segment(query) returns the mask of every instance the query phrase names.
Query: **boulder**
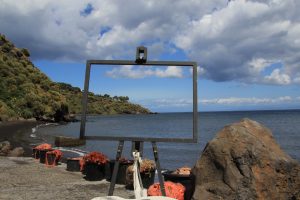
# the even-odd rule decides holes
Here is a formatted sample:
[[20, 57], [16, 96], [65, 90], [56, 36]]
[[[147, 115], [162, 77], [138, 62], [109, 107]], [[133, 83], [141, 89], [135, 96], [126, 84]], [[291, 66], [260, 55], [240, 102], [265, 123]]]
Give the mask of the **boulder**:
[[7, 156], [12, 157], [20, 157], [24, 155], [24, 149], [21, 147], [17, 147], [13, 149], [13, 150], [9, 152]]
[[244, 118], [241, 122], [226, 126], [222, 129], [213, 140], [208, 143], [203, 151], [201, 156], [193, 170], [196, 177], [196, 184], [193, 199], [197, 200], [208, 199], [239, 199], [243, 200], [256, 199], [289, 199], [293, 200], [300, 199], [300, 164], [285, 153], [275, 141], [270, 130], [257, 122]]
[[6, 156], [12, 148], [12, 147], [9, 141], [2, 141], [4, 142], [0, 142], [0, 156]]

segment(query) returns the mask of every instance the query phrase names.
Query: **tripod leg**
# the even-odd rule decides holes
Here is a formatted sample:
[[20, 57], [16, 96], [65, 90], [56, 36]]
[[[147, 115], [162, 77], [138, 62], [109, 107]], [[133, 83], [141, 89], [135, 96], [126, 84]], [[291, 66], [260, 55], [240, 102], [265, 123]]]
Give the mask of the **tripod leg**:
[[165, 196], [166, 196], [165, 190], [164, 183], [161, 172], [160, 164], [158, 156], [158, 151], [157, 147], [156, 142], [152, 142], [152, 144], [154, 156], [155, 161], [157, 170], [158, 176], [159, 181], [162, 195]]
[[109, 191], [108, 196], [112, 196], [113, 194], [116, 182], [118, 170], [119, 168], [119, 160], [122, 154], [124, 143], [124, 141], [119, 141], [118, 149], [117, 151], [116, 158], [114, 166], [114, 168], [111, 181]]

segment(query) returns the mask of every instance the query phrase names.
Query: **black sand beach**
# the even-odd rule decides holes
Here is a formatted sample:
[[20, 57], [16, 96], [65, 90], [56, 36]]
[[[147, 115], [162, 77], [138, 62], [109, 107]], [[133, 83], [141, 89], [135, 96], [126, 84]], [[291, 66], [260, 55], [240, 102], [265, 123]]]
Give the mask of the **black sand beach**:
[[[23, 147], [25, 151], [25, 157], [0, 157], [0, 171], [5, 171], [5, 173], [0, 173], [0, 179], [1, 183], [0, 190], [0, 199], [5, 199], [9, 200], [22, 199], [90, 199], [99, 196], [106, 196], [107, 194], [110, 183], [104, 180], [100, 181], [86, 181], [80, 172], [72, 172], [66, 171], [66, 164], [62, 163], [54, 168], [49, 168], [30, 157], [32, 152], [32, 147], [40, 138], [31, 137], [32, 129], [36, 127], [42, 122], [27, 122], [10, 122], [0, 123], [0, 142], [6, 140], [10, 142], [13, 147]], [[133, 198], [133, 192], [125, 189], [125, 186], [121, 185], [116, 185], [114, 194], [126, 198]]]
[[[52, 168], [47, 167], [32, 158], [26, 157], [0, 157], [0, 171], [4, 171], [6, 173], [0, 173], [0, 200], [8, 200], [41, 199], [41, 200], [48, 199], [91, 199], [94, 197], [103, 196], [107, 196], [110, 183], [104, 180], [100, 181], [86, 181], [80, 172], [72, 172], [66, 171], [66, 164], [62, 164]], [[125, 198], [133, 198], [133, 191], [126, 190], [124, 185], [116, 185], [114, 195], [116, 195]]]
[[32, 132], [32, 128], [36, 127], [37, 125], [41, 123], [42, 122], [28, 121], [22, 121], [18, 122], [4, 122], [0, 123], [0, 142], [3, 141], [9, 141], [13, 147], [23, 147], [25, 152], [25, 156], [31, 156], [32, 151], [31, 146], [33, 138], [29, 136]]

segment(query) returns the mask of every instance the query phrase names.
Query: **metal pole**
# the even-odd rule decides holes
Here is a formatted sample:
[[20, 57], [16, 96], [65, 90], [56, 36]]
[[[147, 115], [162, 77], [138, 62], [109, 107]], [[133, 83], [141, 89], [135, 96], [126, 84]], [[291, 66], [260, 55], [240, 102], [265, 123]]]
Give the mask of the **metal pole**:
[[196, 62], [193, 66], [193, 139], [196, 143], [198, 140], [198, 103], [197, 86], [198, 75], [197, 72], [197, 64]]
[[157, 170], [158, 176], [159, 181], [162, 195], [165, 196], [166, 196], [165, 190], [164, 183], [162, 176], [160, 165], [158, 154], [158, 150], [157, 147], [156, 142], [152, 142], [152, 144], [154, 156], [155, 161]]
[[112, 196], [114, 191], [114, 189], [116, 182], [118, 172], [119, 168], [119, 160], [121, 157], [123, 149], [124, 143], [124, 141], [119, 141], [118, 149], [117, 151], [116, 158], [114, 166], [114, 168], [111, 181], [109, 190], [108, 195], [108, 196]]
[[88, 97], [89, 84], [90, 76], [90, 72], [91, 66], [89, 62], [87, 62], [86, 65], [85, 81], [83, 94], [82, 105], [81, 126], [80, 124], [80, 139], [84, 139], [85, 134], [86, 116], [87, 109]]

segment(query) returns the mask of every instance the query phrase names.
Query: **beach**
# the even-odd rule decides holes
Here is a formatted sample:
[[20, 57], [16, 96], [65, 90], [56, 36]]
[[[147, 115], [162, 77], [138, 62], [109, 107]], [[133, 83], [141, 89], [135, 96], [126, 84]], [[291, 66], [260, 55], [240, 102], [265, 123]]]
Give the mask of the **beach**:
[[[50, 168], [31, 157], [32, 151], [32, 145], [35, 139], [30, 136], [32, 133], [32, 128], [34, 128], [42, 122], [27, 122], [6, 122], [0, 124], [0, 141], [9, 141], [13, 147], [23, 147], [25, 151], [24, 157], [4, 157], [0, 156], [0, 171], [5, 173], [0, 173], [0, 179], [1, 183], [0, 188], [0, 199], [10, 200], [39, 199], [91, 199], [98, 196], [106, 196], [109, 188], [110, 183], [104, 180], [102, 181], [85, 181], [81, 172], [70, 172], [66, 170], [66, 164], [62, 163], [55, 167]], [[124, 198], [129, 198], [133, 197], [133, 192], [127, 190], [121, 185], [116, 185], [114, 194]]]
[[[98, 196], [107, 196], [110, 183], [104, 180], [100, 181], [86, 181], [80, 172], [72, 172], [66, 171], [66, 165], [64, 164], [51, 168], [47, 167], [43, 164], [41, 164], [35, 159], [28, 157], [0, 157], [0, 171], [5, 173], [0, 173], [0, 199], [11, 200], [47, 199], [54, 199], [58, 200], [63, 199], [91, 199]], [[133, 198], [133, 192], [125, 189], [123, 185], [116, 185], [114, 195], [116, 195], [125, 198]]]
[[[2, 183], [0, 186], [0, 199], [91, 199], [98, 196], [106, 196], [108, 192], [110, 182], [104, 181], [86, 181], [80, 172], [70, 172], [66, 170], [66, 164], [62, 163], [55, 167], [50, 168], [30, 157], [31, 155], [31, 147], [39, 141], [49, 142], [56, 134], [63, 133], [67, 136], [74, 136], [72, 133], [76, 133], [77, 127], [80, 123], [70, 123], [62, 125], [47, 126], [38, 122], [10, 122], [0, 125], [1, 141], [6, 140], [10, 141], [14, 147], [21, 146], [25, 148], [27, 157], [0, 157], [0, 170], [4, 173], [0, 173], [0, 180]], [[270, 112], [238, 112], [231, 113], [232, 118], [228, 119], [228, 113], [209, 113], [201, 114], [200, 122], [204, 124], [200, 130], [201, 138], [206, 138], [207, 141], [214, 137], [215, 130], [220, 128], [230, 121], [245, 115], [252, 115], [253, 118], [265, 120], [265, 124], [269, 124], [270, 130], [277, 128], [273, 133], [275, 138], [284, 149], [292, 155], [298, 155], [299, 147], [297, 142], [299, 137], [298, 133], [299, 127], [293, 120], [297, 120], [299, 116], [299, 111], [274, 111]], [[189, 162], [191, 167], [196, 160], [192, 158], [191, 152], [199, 156], [201, 152], [195, 152], [196, 148], [198, 150], [202, 149], [203, 143], [203, 139], [200, 143], [192, 145], [185, 146], [185, 144], [165, 144], [159, 143], [160, 149], [160, 158], [162, 166], [167, 169], [172, 169], [177, 165], [183, 165]], [[93, 123], [96, 128], [102, 122], [118, 123], [124, 123], [136, 118], [136, 116], [122, 116], [121, 121], [119, 116], [100, 116], [97, 118], [89, 118], [90, 127]], [[113, 158], [115, 151], [114, 146], [109, 142], [105, 145], [101, 142], [97, 143], [99, 151], [103, 152]], [[133, 198], [133, 192], [126, 190], [124, 186], [117, 184], [114, 195], [126, 198]], [[182, 119], [186, 118], [186, 114], [165, 114], [157, 117], [168, 119], [175, 117]], [[81, 149], [91, 151], [92, 143], [88, 143]], [[145, 144], [145, 155], [152, 153]], [[125, 147], [124, 151], [128, 153], [129, 149]], [[176, 152], [176, 148], [183, 152]], [[217, 117], [219, 124], [215, 123]], [[139, 126], [144, 122], [139, 121]], [[266, 152], [271, 153], [267, 148]], [[32, 128], [37, 129], [32, 132]], [[127, 131], [124, 127], [122, 131]], [[142, 128], [145, 130], [146, 125]], [[180, 154], [184, 153], [185, 157]], [[181, 159], [180, 163], [177, 158]], [[169, 152], [165, 150], [169, 148]], [[275, 168], [278, 165], [274, 164]], [[294, 159], [292, 162], [296, 163]], [[288, 149], [287, 146], [292, 148]], [[275, 156], [276, 160], [278, 156]]]
[[[80, 172], [70, 172], [66, 170], [67, 167], [65, 163], [61, 163], [55, 167], [48, 167], [44, 164], [39, 163], [39, 160], [32, 159], [32, 148], [36, 143], [43, 142], [44, 138], [33, 136], [32, 128], [36, 128], [40, 125], [46, 125], [41, 122], [23, 121], [17, 121], [15, 122], [4, 122], [0, 123], [0, 142], [5, 141], [9, 141], [13, 148], [18, 147], [23, 147], [25, 152], [23, 157], [8, 157], [0, 156], [0, 183], [0, 199], [11, 200], [47, 199], [91, 199], [95, 197], [107, 196], [110, 184], [111, 183], [105, 180], [99, 181], [88, 181], [84, 179], [84, 175]], [[134, 193], [130, 190], [126, 190], [124, 185], [115, 184], [114, 195], [127, 199], [134, 198]]]

